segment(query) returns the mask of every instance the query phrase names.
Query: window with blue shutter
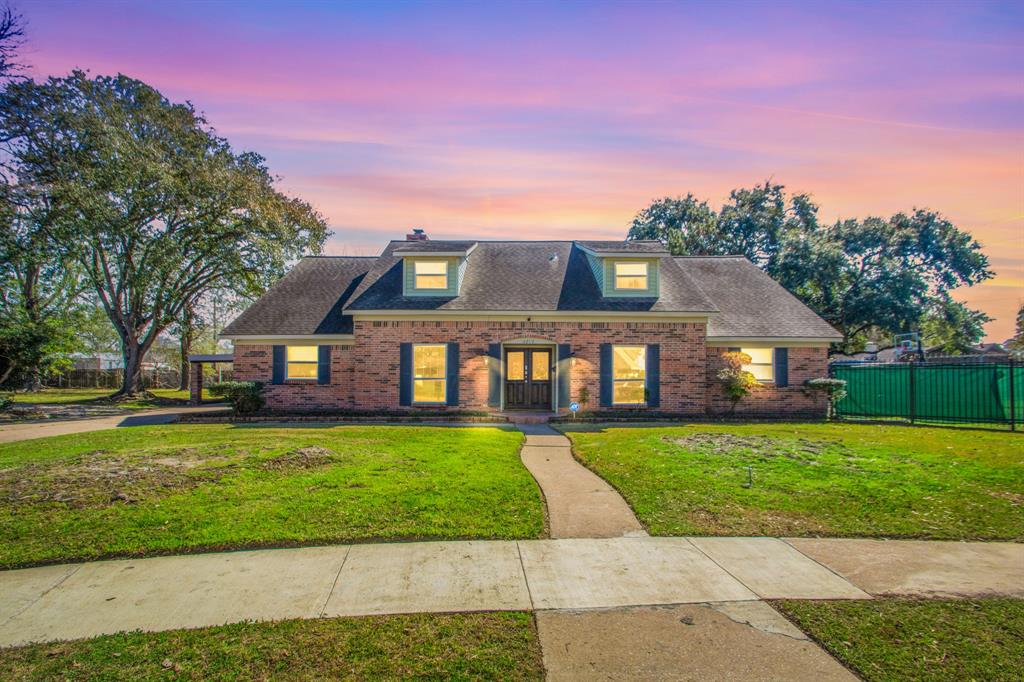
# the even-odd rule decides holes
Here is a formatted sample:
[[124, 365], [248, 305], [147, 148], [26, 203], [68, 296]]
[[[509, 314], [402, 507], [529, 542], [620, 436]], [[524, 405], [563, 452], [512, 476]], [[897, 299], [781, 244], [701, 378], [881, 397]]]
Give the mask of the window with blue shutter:
[[459, 374], [460, 364], [458, 343], [448, 343], [447, 348], [446, 369], [447, 377], [446, 404], [449, 406], [459, 406]]
[[317, 383], [323, 385], [328, 385], [331, 381], [331, 351], [332, 347], [328, 345], [322, 345], [318, 347], [318, 364]]
[[656, 408], [660, 407], [660, 344], [648, 344], [646, 354], [646, 375], [647, 407]]
[[274, 345], [272, 349], [272, 384], [283, 384], [286, 370], [286, 346], [282, 345]]
[[788, 376], [788, 348], [774, 348], [774, 357], [775, 385], [778, 387], [786, 387], [789, 385]]
[[600, 363], [599, 367], [600, 383], [600, 407], [610, 407], [612, 404], [612, 392], [613, 388], [612, 375], [613, 367], [612, 348], [612, 344], [606, 343], [600, 344]]
[[399, 384], [399, 404], [402, 406], [410, 406], [412, 403], [412, 363], [413, 345], [410, 343], [400, 343]]
[[491, 407], [500, 407], [501, 397], [501, 343], [493, 343], [488, 345], [488, 405]]
[[558, 358], [557, 365], [558, 397], [557, 406], [561, 408], [568, 408], [571, 398], [571, 357], [572, 353], [570, 344], [558, 344], [557, 349]]

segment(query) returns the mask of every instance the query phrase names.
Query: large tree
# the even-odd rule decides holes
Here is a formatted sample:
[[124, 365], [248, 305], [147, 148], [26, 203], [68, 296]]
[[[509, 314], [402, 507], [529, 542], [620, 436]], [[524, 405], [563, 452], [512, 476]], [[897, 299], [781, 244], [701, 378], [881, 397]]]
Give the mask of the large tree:
[[50, 192], [57, 216], [49, 232], [65, 253], [76, 262], [121, 339], [126, 375], [118, 395], [129, 396], [142, 391], [142, 360], [156, 339], [209, 289], [227, 284], [259, 287], [281, 275], [288, 262], [307, 252], [318, 253], [328, 233], [323, 219], [305, 203], [278, 192], [262, 157], [253, 153], [235, 153], [225, 139], [216, 136], [192, 105], [171, 103], [152, 87], [126, 76], [90, 78], [78, 70], [67, 77], [12, 84], [0, 98], [0, 123], [11, 139], [27, 175]]
[[[782, 186], [766, 183], [749, 190], [734, 190], [724, 208], [716, 213], [689, 194], [684, 198], [658, 200], [635, 216], [629, 235], [630, 239], [655, 238], [664, 242], [673, 253], [688, 255], [744, 255], [784, 285], [843, 334], [842, 350], [849, 350], [864, 340], [865, 333], [886, 334], [918, 330], [928, 315], [944, 307], [950, 291], [960, 286], [969, 286], [992, 276], [980, 246], [972, 237], [933, 211], [917, 210], [884, 218], [849, 219], [822, 226], [817, 219], [818, 208], [806, 194], [786, 195]], [[983, 314], [965, 309], [976, 321]]]
[[962, 303], [947, 296], [938, 300], [926, 314], [920, 325], [921, 338], [924, 346], [942, 355], [960, 355], [969, 351], [979, 343], [984, 336], [984, 325], [993, 319], [982, 311], [972, 309]]

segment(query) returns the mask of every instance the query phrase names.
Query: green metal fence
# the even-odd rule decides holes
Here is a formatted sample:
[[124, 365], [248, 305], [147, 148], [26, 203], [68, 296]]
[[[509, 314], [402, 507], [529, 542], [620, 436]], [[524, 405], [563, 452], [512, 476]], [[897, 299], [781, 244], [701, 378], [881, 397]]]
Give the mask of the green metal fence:
[[836, 404], [836, 414], [841, 417], [903, 418], [911, 422], [920, 421], [1009, 424], [1013, 430], [1024, 421], [1024, 370], [1019, 363], [1010, 362], [963, 364], [924, 363], [911, 362], [890, 364], [838, 363], [831, 365], [832, 377], [847, 381], [847, 395]]

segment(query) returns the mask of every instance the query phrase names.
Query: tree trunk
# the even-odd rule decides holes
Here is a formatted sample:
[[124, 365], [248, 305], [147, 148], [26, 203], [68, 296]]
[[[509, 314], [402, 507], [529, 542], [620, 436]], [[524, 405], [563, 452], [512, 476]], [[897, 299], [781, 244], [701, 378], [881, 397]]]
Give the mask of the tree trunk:
[[189, 358], [191, 352], [194, 339], [194, 318], [192, 306], [190, 305], [184, 307], [182, 319], [180, 326], [180, 354], [181, 352], [179, 391], [186, 391], [190, 390], [191, 376]]
[[122, 385], [119, 391], [115, 393], [113, 397], [122, 398], [133, 397], [144, 391], [142, 366], [145, 350], [136, 339], [126, 340], [123, 346], [124, 370]]

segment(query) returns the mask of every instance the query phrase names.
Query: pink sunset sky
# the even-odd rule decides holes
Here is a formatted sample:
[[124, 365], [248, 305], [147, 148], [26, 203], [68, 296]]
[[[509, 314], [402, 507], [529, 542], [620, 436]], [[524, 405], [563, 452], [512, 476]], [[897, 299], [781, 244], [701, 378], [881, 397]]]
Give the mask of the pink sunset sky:
[[655, 198], [692, 192], [719, 207], [731, 190], [770, 179], [814, 196], [824, 220], [936, 208], [983, 243], [997, 278], [956, 295], [996, 318], [987, 328], [989, 341], [1011, 337], [1016, 310], [1024, 299], [1024, 3], [994, 3], [468, 3], [52, 2], [38, 0], [16, 4], [29, 23], [24, 60], [34, 76], [63, 75], [77, 66], [96, 74], [124, 73], [153, 85], [174, 101], [190, 100], [234, 146], [264, 154], [286, 190], [307, 200], [325, 215], [334, 233], [325, 249], [332, 254], [372, 254], [416, 226], [436, 238], [624, 238], [632, 216]]

